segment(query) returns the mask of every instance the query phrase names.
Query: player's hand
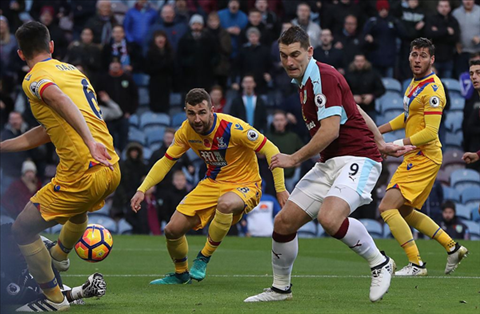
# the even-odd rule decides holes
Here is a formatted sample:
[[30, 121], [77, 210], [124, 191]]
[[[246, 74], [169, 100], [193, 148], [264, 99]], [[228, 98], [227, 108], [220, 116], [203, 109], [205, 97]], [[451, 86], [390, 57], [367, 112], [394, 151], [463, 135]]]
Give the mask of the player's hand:
[[144, 199], [145, 195], [143, 192], [139, 191], [137, 191], [131, 200], [131, 206], [132, 210], [136, 213], [141, 209], [141, 203]]
[[379, 148], [380, 152], [384, 155], [392, 156], [394, 157], [398, 157], [402, 156], [407, 153], [416, 149], [416, 146], [410, 145], [401, 146], [393, 144], [394, 143], [386, 143], [383, 147]]
[[102, 143], [94, 142], [93, 143], [89, 149], [91, 154], [93, 158], [102, 164], [108, 167], [112, 170], [113, 170], [113, 165], [108, 161], [112, 159], [108, 152], [106, 148]]
[[279, 192], [276, 195], [278, 201], [282, 209], [284, 207], [290, 195], [288, 191], [286, 189], [285, 191]]
[[280, 153], [275, 155], [271, 158], [270, 169], [270, 170], [274, 170], [276, 168], [291, 168], [296, 166], [296, 163], [292, 156], [293, 155], [289, 155]]
[[480, 159], [477, 153], [467, 152], [462, 156], [462, 159], [468, 164], [473, 163], [479, 160]]

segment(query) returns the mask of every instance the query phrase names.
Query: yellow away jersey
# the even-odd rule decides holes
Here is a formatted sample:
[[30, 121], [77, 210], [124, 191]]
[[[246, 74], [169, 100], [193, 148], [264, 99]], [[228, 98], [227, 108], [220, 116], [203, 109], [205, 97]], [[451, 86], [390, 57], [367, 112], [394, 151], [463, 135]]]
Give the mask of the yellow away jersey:
[[63, 182], [74, 182], [79, 178], [90, 168], [98, 164], [91, 156], [89, 150], [80, 136], [65, 120], [42, 100], [42, 94], [47, 87], [53, 84], [57, 85], [73, 102], [79, 109], [85, 120], [95, 140], [105, 145], [112, 159], [110, 163], [115, 164], [119, 159], [114, 149], [113, 140], [102, 117], [97, 101], [95, 91], [88, 80], [75, 66], [50, 58], [37, 63], [24, 78], [22, 87], [29, 100], [32, 112], [36, 119], [46, 130], [56, 148], [60, 161], [57, 167], [56, 180]]
[[260, 151], [267, 141], [266, 137], [244, 121], [226, 114], [214, 113], [214, 121], [211, 131], [206, 135], [198, 134], [190, 125], [186, 119], [175, 134], [174, 141], [167, 151], [165, 157], [175, 161], [190, 148], [201, 158], [204, 160], [208, 167], [206, 177], [219, 182], [232, 183], [236, 183], [257, 182], [261, 180], [259, 173], [258, 163], [255, 152]]
[[[446, 104], [445, 92], [442, 84], [439, 78], [433, 72], [422, 79], [413, 79], [407, 89], [404, 96], [405, 129], [406, 137], [408, 138], [426, 128], [424, 115], [442, 115], [442, 111]], [[420, 151], [414, 151], [425, 156], [438, 164], [442, 164], [442, 157], [441, 144], [437, 135], [435, 140], [418, 147]]]

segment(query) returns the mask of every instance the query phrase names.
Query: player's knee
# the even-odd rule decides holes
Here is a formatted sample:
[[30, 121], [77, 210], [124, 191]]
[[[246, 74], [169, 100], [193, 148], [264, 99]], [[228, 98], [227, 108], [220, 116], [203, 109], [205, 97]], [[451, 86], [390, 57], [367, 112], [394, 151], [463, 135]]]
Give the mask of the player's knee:
[[294, 233], [298, 230], [295, 230], [293, 223], [289, 222], [289, 220], [285, 219], [283, 214], [282, 216], [281, 213], [275, 217], [274, 222], [274, 231], [281, 234], [289, 234]]
[[21, 222], [19, 222], [18, 220], [13, 223], [11, 231], [12, 231], [13, 238], [14, 238], [17, 244], [23, 244], [27, 242], [28, 236], [28, 229], [24, 228], [24, 227]]
[[338, 229], [340, 228], [341, 222], [339, 222], [337, 218], [332, 215], [321, 214], [323, 213], [321, 212], [320, 212], [317, 218], [319, 223], [321, 224], [323, 228], [329, 235], [333, 235], [337, 233]]
[[166, 238], [171, 239], [177, 239], [184, 235], [182, 233], [182, 232], [173, 226], [169, 225], [168, 224], [165, 228], [164, 233]]
[[389, 209], [388, 206], [386, 206], [383, 202], [379, 205], [378, 209], [380, 213], [382, 213]]
[[232, 213], [234, 209], [234, 202], [231, 200], [227, 198], [220, 198], [217, 205], [217, 210], [221, 212], [221, 213], [228, 214]]

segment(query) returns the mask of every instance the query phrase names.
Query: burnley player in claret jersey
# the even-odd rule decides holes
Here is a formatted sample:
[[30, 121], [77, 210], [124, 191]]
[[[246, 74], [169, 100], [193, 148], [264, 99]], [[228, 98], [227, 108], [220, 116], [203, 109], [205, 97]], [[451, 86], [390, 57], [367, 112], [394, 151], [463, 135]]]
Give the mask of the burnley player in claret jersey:
[[311, 141], [301, 149], [292, 155], [278, 154], [272, 157], [270, 168], [287, 168], [292, 167], [320, 153], [321, 159], [298, 183], [282, 210], [275, 218], [272, 245], [272, 264], [274, 276], [272, 287], [267, 289], [263, 293], [247, 298], [245, 302], [279, 301], [292, 299], [291, 276], [292, 268], [298, 252], [297, 232], [300, 227], [316, 218], [328, 234], [338, 239], [367, 261], [371, 269], [372, 276], [369, 299], [373, 302], [380, 300], [388, 290], [395, 264], [391, 258], [380, 252], [365, 228], [358, 220], [348, 217], [357, 207], [372, 202], [371, 193], [381, 172], [381, 153], [390, 155], [399, 156], [413, 148], [409, 146], [403, 147], [385, 143], [375, 124], [355, 103], [350, 89], [343, 76], [330, 65], [317, 62], [313, 57], [313, 49], [310, 44], [308, 35], [301, 27], [294, 26], [284, 32], [279, 39], [280, 58], [287, 73], [299, 88], [303, 117], [312, 137]]

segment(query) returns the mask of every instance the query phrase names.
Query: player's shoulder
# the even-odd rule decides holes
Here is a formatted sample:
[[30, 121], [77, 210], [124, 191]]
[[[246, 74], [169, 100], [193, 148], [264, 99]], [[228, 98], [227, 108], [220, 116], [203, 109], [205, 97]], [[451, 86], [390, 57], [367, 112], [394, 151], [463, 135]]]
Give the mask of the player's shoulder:
[[443, 84], [439, 78], [435, 75], [432, 76], [433, 81], [429, 84], [426, 87], [423, 92], [425, 96], [437, 96], [441, 98], [445, 98], [445, 92]]
[[220, 123], [223, 121], [227, 122], [225, 123], [231, 123], [233, 128], [244, 130], [242, 129], [249, 123], [247, 123], [241, 119], [238, 118], [224, 113], [216, 113], [217, 119], [218, 119], [218, 123]]

